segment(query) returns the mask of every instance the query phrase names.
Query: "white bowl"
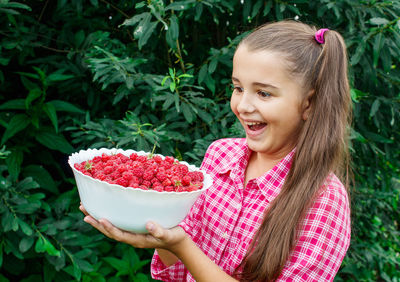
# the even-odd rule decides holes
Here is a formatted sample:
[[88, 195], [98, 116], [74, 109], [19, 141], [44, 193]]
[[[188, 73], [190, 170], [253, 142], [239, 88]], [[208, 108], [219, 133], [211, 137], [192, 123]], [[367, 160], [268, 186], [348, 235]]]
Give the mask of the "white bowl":
[[98, 220], [104, 218], [108, 220], [115, 226], [121, 229], [137, 233], [148, 233], [144, 225], [150, 220], [158, 223], [165, 228], [170, 228], [179, 224], [185, 217], [200, 194], [212, 185], [212, 177], [198, 168], [185, 162], [179, 162], [188, 166], [190, 171], [201, 171], [204, 176], [203, 189], [190, 192], [159, 192], [152, 190], [144, 190], [136, 188], [125, 187], [115, 184], [110, 184], [83, 174], [74, 167], [74, 164], [89, 160], [104, 153], [111, 155], [121, 153], [127, 156], [134, 152], [140, 155], [148, 155], [148, 153], [141, 151], [101, 148], [103, 149], [94, 149], [82, 150], [69, 156], [68, 162], [73, 171], [77, 185], [81, 202], [89, 214]]

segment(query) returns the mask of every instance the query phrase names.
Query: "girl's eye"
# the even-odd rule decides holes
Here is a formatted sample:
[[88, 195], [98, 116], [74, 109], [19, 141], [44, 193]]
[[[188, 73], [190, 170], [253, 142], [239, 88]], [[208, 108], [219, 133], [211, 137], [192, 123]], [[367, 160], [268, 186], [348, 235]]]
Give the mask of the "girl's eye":
[[242, 88], [238, 86], [233, 86], [233, 90], [240, 93], [243, 92], [243, 88]]
[[264, 91], [259, 90], [261, 91], [256, 92], [259, 93], [257, 94], [264, 98], [269, 97], [272, 95], [268, 92]]

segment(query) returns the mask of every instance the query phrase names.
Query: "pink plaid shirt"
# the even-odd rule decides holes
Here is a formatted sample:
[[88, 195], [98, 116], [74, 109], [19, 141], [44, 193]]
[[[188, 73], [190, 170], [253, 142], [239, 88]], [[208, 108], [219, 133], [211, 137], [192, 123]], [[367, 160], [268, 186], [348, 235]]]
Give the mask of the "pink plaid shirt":
[[[201, 168], [213, 177], [214, 184], [198, 198], [188, 215], [180, 225], [209, 258], [228, 274], [232, 275], [235, 269], [243, 259], [254, 235], [262, 221], [264, 211], [279, 193], [290, 167], [294, 151], [290, 153], [273, 168], [262, 176], [249, 181], [244, 190], [244, 176], [250, 153], [245, 139], [220, 139], [211, 144], [206, 153]], [[277, 281], [332, 281], [339, 268], [349, 246], [350, 242], [350, 213], [348, 197], [345, 188], [334, 174], [329, 174], [320, 193], [307, 212], [300, 229], [297, 243]], [[195, 281], [184, 265], [180, 261], [168, 267], [163, 264], [155, 250], [151, 265], [151, 274], [154, 279], [166, 281]]]

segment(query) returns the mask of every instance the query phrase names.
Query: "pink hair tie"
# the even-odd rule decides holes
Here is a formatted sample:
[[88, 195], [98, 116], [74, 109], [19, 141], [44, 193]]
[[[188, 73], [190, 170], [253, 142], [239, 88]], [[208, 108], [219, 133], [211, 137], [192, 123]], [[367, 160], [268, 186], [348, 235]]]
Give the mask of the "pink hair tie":
[[324, 28], [323, 29], [319, 29], [315, 34], [315, 39], [318, 43], [323, 44], [325, 43], [324, 37], [324, 33], [330, 29]]

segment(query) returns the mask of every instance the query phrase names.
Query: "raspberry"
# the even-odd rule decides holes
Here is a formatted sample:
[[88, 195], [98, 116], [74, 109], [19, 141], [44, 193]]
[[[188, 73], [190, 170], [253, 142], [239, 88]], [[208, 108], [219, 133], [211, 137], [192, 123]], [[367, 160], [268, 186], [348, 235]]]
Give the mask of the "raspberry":
[[116, 184], [126, 187], [127, 187], [129, 183], [128, 180], [127, 180], [122, 177], [118, 178], [115, 180]]
[[126, 156], [121, 153], [117, 154], [117, 155], [121, 163], [126, 163], [130, 158]]
[[167, 176], [165, 172], [159, 171], [156, 176], [157, 178], [158, 179], [162, 182], [167, 179]]
[[188, 167], [186, 165], [182, 164], [179, 164], [177, 165], [180, 171], [180, 172], [182, 175], [186, 175], [188, 172]]
[[83, 166], [81, 164], [77, 163], [75, 163], [74, 166], [78, 171], [82, 171], [83, 170]]
[[103, 173], [99, 172], [95, 174], [94, 177], [98, 179], [103, 181], [104, 180], [106, 179], [106, 175]]
[[142, 186], [143, 185], [147, 187], [151, 187], [151, 182], [147, 180], [145, 180], [142, 182]]
[[132, 179], [134, 175], [133, 174], [132, 172], [126, 171], [122, 173], [122, 177], [127, 180], [128, 180], [128, 181]]
[[127, 166], [122, 164], [117, 167], [117, 171], [122, 174], [124, 172], [127, 170]]
[[192, 171], [194, 172], [189, 172], [188, 174], [192, 179], [193, 182], [200, 182], [204, 181], [204, 176], [202, 172], [198, 171]]
[[152, 179], [154, 175], [152, 171], [146, 170], [143, 175], [143, 179], [146, 180], [150, 180]]
[[156, 154], [153, 158], [153, 159], [157, 164], [161, 164], [163, 160], [161, 156], [157, 155]]
[[164, 187], [160, 185], [156, 185], [158, 186], [154, 186], [153, 189], [154, 190], [159, 192], [164, 191]]
[[116, 171], [112, 172], [112, 173], [107, 176], [109, 176], [114, 180], [115, 180], [121, 177], [122, 176], [121, 173], [117, 172], [119, 171]]
[[142, 183], [142, 178], [140, 178], [135, 176], [134, 175], [130, 181], [140, 184]]
[[182, 184], [185, 186], [189, 185], [191, 181], [191, 177], [187, 175], [183, 177], [182, 180]]
[[144, 169], [141, 167], [133, 167], [132, 170], [133, 175], [138, 177], [142, 177], [143, 173], [144, 173]]
[[141, 156], [137, 156], [136, 161], [140, 162], [141, 163], [145, 163], [147, 160], [147, 156], [143, 155], [139, 155]]
[[203, 182], [204, 180], [204, 176], [202, 172], [198, 171], [196, 171], [197, 176], [197, 180], [200, 182]]
[[98, 163], [102, 161], [102, 160], [101, 156], [97, 156], [95, 157], [94, 157], [92, 161], [94, 162], [92, 163]]
[[186, 191], [184, 187], [182, 186], [177, 186], [175, 189], [176, 192], [182, 192]]
[[114, 170], [115, 169], [111, 166], [107, 166], [103, 169], [103, 173], [106, 174], [111, 174]]
[[132, 153], [129, 157], [132, 161], [135, 161], [138, 155], [136, 153]]
[[164, 186], [164, 191], [171, 192], [175, 191], [174, 190], [174, 187], [172, 186]]
[[187, 186], [186, 190], [189, 192], [199, 190], [199, 188], [195, 185], [190, 185], [188, 186]]
[[139, 188], [139, 184], [136, 182], [130, 181], [128, 186], [134, 188]]
[[173, 184], [171, 180], [169, 179], [165, 179], [162, 183], [162, 184], [164, 187], [171, 186], [171, 188]]
[[164, 160], [164, 161], [168, 163], [173, 164], [175, 160], [174, 158], [170, 156], [166, 156]]
[[105, 162], [109, 160], [110, 158], [110, 156], [104, 153], [101, 155], [101, 158], [104, 163]]
[[182, 185], [181, 180], [179, 177], [175, 176], [174, 175], [171, 179], [171, 181], [175, 187], [180, 186]]

